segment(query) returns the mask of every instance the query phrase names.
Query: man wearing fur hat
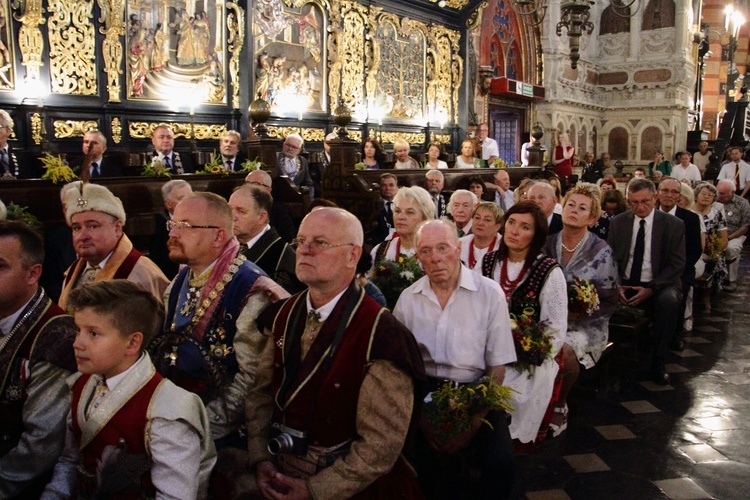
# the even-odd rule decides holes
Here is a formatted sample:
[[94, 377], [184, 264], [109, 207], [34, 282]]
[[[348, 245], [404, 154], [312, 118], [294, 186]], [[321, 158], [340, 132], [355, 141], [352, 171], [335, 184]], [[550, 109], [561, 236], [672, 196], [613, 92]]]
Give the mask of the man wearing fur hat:
[[126, 217], [121, 200], [112, 194], [106, 187], [95, 184], [86, 183], [81, 185], [79, 189], [72, 189], [65, 194], [66, 218], [73, 231], [73, 244], [78, 258], [67, 270], [59, 303], [61, 307], [66, 308], [68, 295], [74, 289], [84, 284], [112, 279], [127, 279], [136, 283], [151, 291], [160, 301], [169, 282], [161, 270], [149, 259], [136, 250], [123, 231]]

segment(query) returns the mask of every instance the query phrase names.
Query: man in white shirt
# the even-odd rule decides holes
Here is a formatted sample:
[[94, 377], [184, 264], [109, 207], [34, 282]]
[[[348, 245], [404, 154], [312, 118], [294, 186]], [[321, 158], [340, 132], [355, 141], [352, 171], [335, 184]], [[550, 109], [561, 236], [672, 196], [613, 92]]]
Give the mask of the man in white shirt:
[[462, 237], [471, 233], [472, 223], [472, 213], [474, 208], [478, 202], [476, 195], [468, 190], [459, 189], [452, 194], [449, 201], [450, 213], [452, 218], [456, 225], [458, 236]]
[[729, 149], [729, 155], [730, 161], [723, 166], [717, 178], [717, 181], [724, 180], [732, 181], [735, 185], [735, 190], [737, 195], [744, 197], [750, 189], [750, 166], [742, 160], [743, 149], [736, 146]]
[[699, 145], [699, 151], [693, 155], [693, 162], [698, 168], [702, 176], [703, 176], [709, 164], [710, 160], [711, 152], [708, 148], [709, 146], [706, 141], [702, 141]]
[[[464, 267], [460, 260], [460, 244], [454, 227], [449, 221], [437, 220], [424, 223], [416, 233], [417, 256], [426, 274], [403, 292], [394, 310], [394, 315], [412, 331], [424, 358], [429, 390], [433, 390], [445, 379], [460, 383], [473, 382], [487, 375], [501, 385], [505, 376], [505, 365], [516, 360], [505, 295], [497, 283]], [[426, 418], [422, 417], [417, 442], [417, 469], [427, 498], [435, 498], [435, 491], [440, 491], [443, 498], [509, 498], [514, 465], [507, 422], [502, 413], [490, 411], [485, 417], [494, 427], [484, 425], [477, 419], [470, 429], [446, 441], [439, 440]], [[471, 484], [458, 474], [462, 467], [458, 466], [461, 457], [446, 457], [463, 449], [472, 450], [482, 476], [476, 484]]]
[[479, 143], [482, 149], [482, 159], [486, 161], [488, 166], [491, 166], [494, 161], [499, 157], [499, 151], [497, 142], [493, 139], [488, 137], [489, 128], [486, 122], [479, 125], [477, 132], [478, 134]]
[[510, 188], [510, 181], [509, 174], [504, 170], [498, 170], [494, 176], [494, 183], [496, 187], [495, 202], [504, 212], [513, 206], [515, 202], [514, 193]]
[[696, 182], [700, 182], [702, 180], [700, 171], [697, 166], [691, 163], [691, 156], [689, 152], [684, 151], [679, 154], [679, 163], [673, 167], [671, 175], [673, 177], [679, 181], [688, 180]]

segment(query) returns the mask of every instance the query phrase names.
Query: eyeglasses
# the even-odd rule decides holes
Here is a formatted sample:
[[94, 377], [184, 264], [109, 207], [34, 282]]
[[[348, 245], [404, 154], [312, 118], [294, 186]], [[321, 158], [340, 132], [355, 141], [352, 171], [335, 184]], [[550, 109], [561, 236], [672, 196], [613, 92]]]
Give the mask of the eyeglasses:
[[168, 231], [176, 230], [191, 229], [219, 229], [219, 226], [197, 225], [191, 225], [190, 223], [183, 221], [178, 221], [170, 220], [166, 222], [166, 227]]
[[424, 258], [429, 258], [433, 253], [433, 252], [440, 256], [444, 256], [450, 253], [455, 247], [445, 244], [440, 244], [433, 249], [432, 247], [428, 247], [422, 248], [418, 250], [419, 255]]
[[311, 240], [307, 240], [303, 238], [296, 238], [291, 241], [290, 246], [296, 251], [300, 249], [306, 244], [310, 253], [316, 254], [331, 248], [346, 246], [354, 246], [354, 243], [331, 244], [321, 240], [315, 239]]

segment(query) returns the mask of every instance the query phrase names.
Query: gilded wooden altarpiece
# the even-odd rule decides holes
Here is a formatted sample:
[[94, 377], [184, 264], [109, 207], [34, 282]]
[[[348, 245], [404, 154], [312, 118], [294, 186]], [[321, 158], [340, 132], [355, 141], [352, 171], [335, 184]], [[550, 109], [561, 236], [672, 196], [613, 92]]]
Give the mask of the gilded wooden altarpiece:
[[15, 90], [15, 58], [12, 52], [12, 24], [10, 19], [9, 2], [2, 2], [0, 5], [0, 90]]

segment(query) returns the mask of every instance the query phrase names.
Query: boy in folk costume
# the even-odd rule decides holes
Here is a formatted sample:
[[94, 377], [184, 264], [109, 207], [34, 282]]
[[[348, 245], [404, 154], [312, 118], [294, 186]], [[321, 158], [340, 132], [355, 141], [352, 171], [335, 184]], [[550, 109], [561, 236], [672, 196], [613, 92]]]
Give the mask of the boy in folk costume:
[[130, 495], [163, 498], [204, 498], [207, 494], [208, 478], [216, 459], [205, 409], [199, 397], [180, 388], [158, 374], [143, 347], [161, 324], [163, 309], [150, 292], [127, 280], [112, 280], [83, 286], [70, 293], [70, 303], [78, 330], [74, 347], [79, 373], [69, 379], [72, 389], [71, 411], [69, 415], [65, 449], [42, 498], [99, 497]]

